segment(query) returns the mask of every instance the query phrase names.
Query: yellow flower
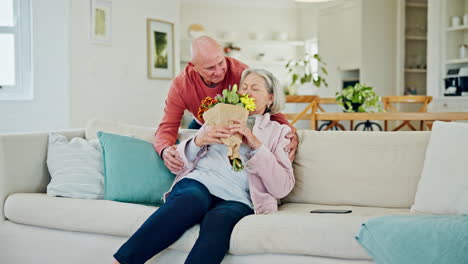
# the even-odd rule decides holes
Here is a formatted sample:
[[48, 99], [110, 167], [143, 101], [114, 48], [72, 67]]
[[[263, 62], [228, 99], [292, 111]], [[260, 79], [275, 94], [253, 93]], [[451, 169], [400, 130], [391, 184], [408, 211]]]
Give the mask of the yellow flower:
[[255, 100], [254, 98], [249, 98], [249, 95], [247, 94], [245, 94], [240, 97], [240, 101], [244, 104], [244, 108], [250, 111], [254, 111], [256, 109]]

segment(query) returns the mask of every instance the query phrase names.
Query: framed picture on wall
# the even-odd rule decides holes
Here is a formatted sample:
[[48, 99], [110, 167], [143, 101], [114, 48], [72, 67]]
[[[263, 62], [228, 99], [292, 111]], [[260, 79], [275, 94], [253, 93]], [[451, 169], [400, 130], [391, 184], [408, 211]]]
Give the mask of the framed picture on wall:
[[90, 38], [93, 42], [102, 44], [106, 44], [111, 45], [111, 32], [112, 34], [111, 20], [112, 2], [107, 0], [91, 0], [91, 8], [90, 27], [91, 25], [90, 32]]
[[148, 53], [147, 57], [147, 70], [148, 78], [153, 79], [172, 79], [174, 75], [174, 24], [173, 23], [156, 19], [147, 19], [147, 49]]

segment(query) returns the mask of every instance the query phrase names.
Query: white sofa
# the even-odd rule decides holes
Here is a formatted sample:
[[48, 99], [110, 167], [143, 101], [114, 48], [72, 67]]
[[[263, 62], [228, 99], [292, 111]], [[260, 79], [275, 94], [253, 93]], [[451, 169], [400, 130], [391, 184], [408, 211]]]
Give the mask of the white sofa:
[[[391, 214], [411, 214], [409, 209], [413, 202], [423, 163], [430, 132], [320, 132], [303, 130], [299, 131], [300, 143], [294, 165], [296, 185], [292, 193], [283, 200], [278, 212], [267, 215], [252, 215], [240, 220], [232, 233], [230, 250], [223, 263], [287, 264], [304, 263], [331, 264], [350, 263], [361, 264], [374, 262], [354, 239], [362, 223], [371, 218]], [[46, 187], [50, 179], [46, 164], [48, 133], [30, 133], [0, 135], [0, 263], [49, 263], [110, 263], [114, 252], [144, 221], [157, 208], [148, 206], [101, 200], [90, 200], [50, 197], [45, 194]], [[95, 132], [99, 130], [151, 140], [155, 129], [138, 127], [102, 121], [93, 121], [87, 129], [58, 131], [69, 138], [78, 137], [95, 138]], [[198, 226], [194, 226], [168, 249], [146, 263], [182, 263], [197, 237]], [[351, 214], [310, 214], [310, 209], [345, 208], [354, 210]], [[182, 130], [180, 136], [185, 137], [194, 131]]]

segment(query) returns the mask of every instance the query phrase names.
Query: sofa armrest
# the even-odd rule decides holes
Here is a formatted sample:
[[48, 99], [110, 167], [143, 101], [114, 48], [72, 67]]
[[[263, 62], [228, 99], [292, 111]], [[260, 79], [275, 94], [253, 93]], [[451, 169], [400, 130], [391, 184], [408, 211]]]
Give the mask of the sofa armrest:
[[[43, 133], [6, 134], [0, 134], [0, 221], [5, 220], [4, 209], [4, 204], [8, 195], [19, 192], [34, 193], [45, 193], [47, 185], [50, 181], [50, 176], [47, 167], [46, 161], [48, 141], [48, 132]], [[56, 131], [68, 138], [79, 137], [84, 138], [84, 129], [73, 129], [75, 130]]]

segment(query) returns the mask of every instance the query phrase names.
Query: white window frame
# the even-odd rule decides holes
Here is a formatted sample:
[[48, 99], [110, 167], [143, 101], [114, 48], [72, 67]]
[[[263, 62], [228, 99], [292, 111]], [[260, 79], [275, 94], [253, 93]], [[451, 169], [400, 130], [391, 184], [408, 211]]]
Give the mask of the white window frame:
[[0, 26], [0, 33], [11, 33], [14, 35], [15, 49], [15, 85], [2, 85], [0, 92], [0, 100], [33, 100], [33, 81], [32, 58], [32, 23], [31, 0], [13, 0], [13, 27], [4, 26]]

